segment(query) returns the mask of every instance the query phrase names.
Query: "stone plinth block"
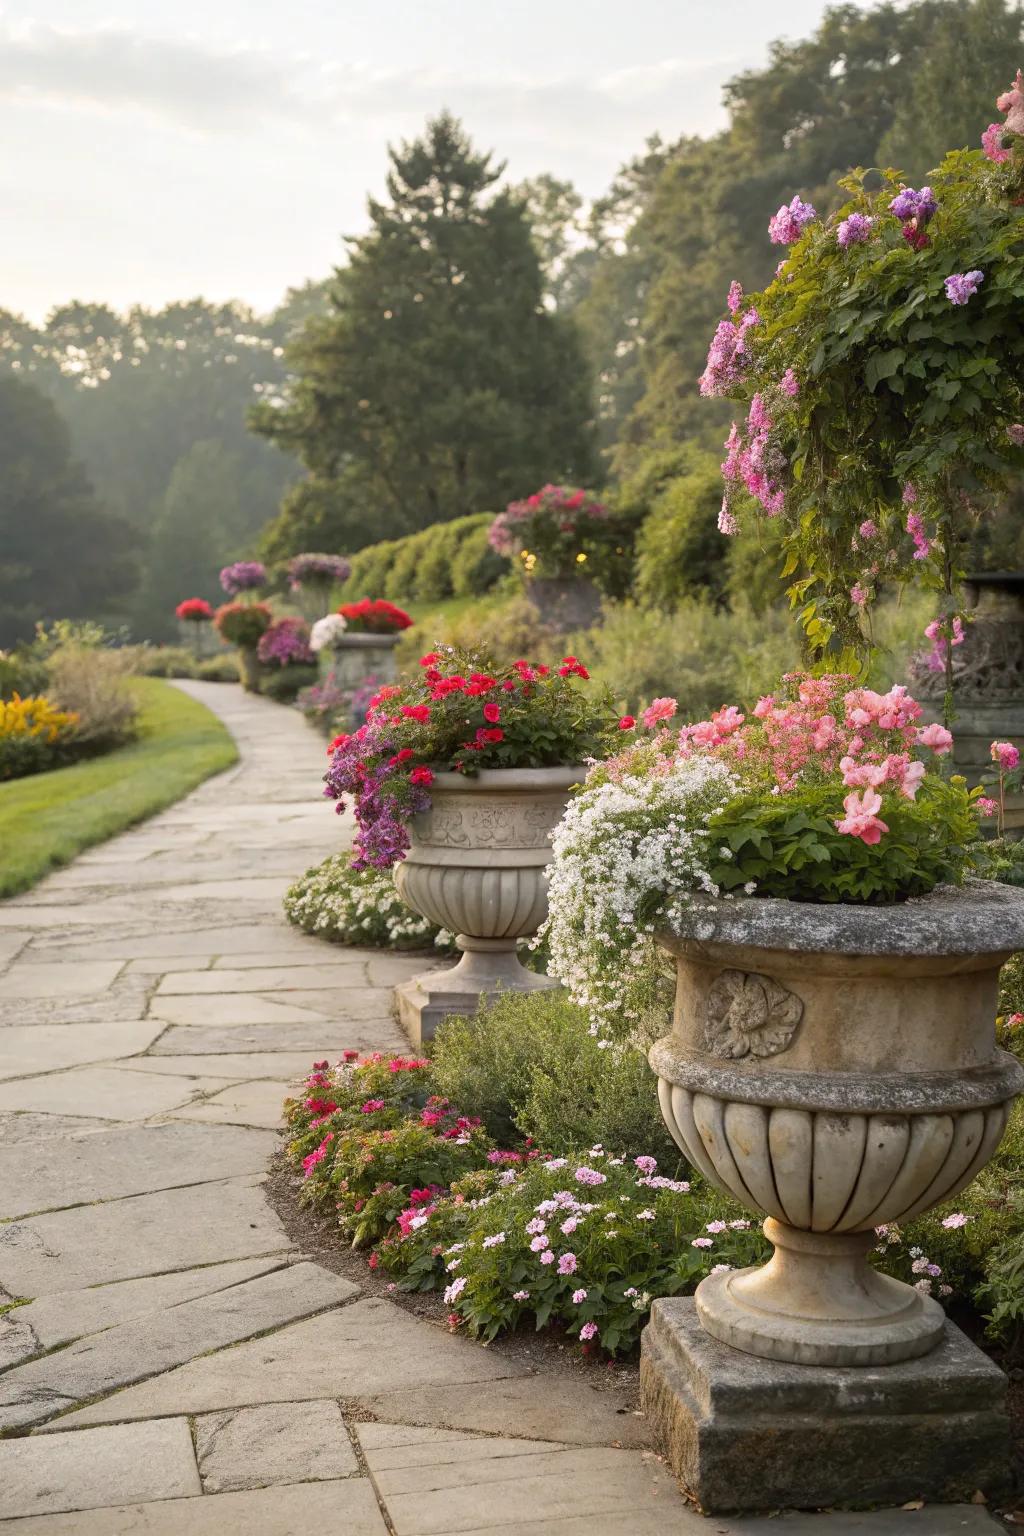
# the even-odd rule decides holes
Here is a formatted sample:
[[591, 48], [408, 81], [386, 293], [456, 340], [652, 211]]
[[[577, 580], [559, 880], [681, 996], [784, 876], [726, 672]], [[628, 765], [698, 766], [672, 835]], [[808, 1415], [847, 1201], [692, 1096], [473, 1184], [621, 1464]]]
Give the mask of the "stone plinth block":
[[1006, 1490], [1010, 1480], [1009, 1422], [1005, 1407], [1006, 1379], [1001, 1371], [949, 1321], [941, 1343], [924, 1358], [874, 1368], [804, 1366], [760, 1358], [725, 1346], [702, 1329], [691, 1297], [656, 1300], [642, 1340], [640, 1373], [643, 1409], [677, 1476], [707, 1512], [902, 1503], [913, 1498], [948, 1501], [968, 1498], [979, 1488], [991, 1498]]
[[458, 966], [438, 969], [413, 978], [394, 989], [399, 1020], [413, 1044], [432, 1039], [440, 1023], [448, 1016], [475, 1014], [479, 1006], [493, 1000], [502, 990], [525, 991], [547, 990], [559, 985], [553, 978], [527, 970], [519, 961], [514, 951], [496, 947], [492, 950], [479, 949], [467, 950]]

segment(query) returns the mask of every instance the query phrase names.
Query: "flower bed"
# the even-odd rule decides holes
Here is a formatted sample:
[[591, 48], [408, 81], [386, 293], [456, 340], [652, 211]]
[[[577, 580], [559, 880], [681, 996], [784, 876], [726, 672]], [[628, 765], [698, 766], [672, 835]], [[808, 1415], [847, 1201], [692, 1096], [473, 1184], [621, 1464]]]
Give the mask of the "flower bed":
[[[634, 1348], [654, 1296], [690, 1293], [704, 1276], [764, 1259], [769, 1247], [748, 1215], [686, 1167], [639, 1152], [613, 1154], [601, 1146], [540, 1148], [528, 1139], [501, 1146], [478, 1116], [463, 1113], [444, 1096], [429, 1060], [350, 1053], [335, 1067], [317, 1062], [299, 1097], [286, 1103], [290, 1160], [302, 1177], [302, 1199], [325, 1213], [336, 1212], [340, 1235], [368, 1252], [369, 1267], [388, 1273], [400, 1291], [439, 1293], [452, 1326], [486, 1340], [524, 1325], [558, 1327], [589, 1348], [624, 1354]], [[1024, 1276], [1018, 1259], [1024, 1222], [1019, 1179], [1024, 1160], [1024, 1118], [1018, 1108], [1009, 1137], [989, 1168], [957, 1201], [905, 1226], [879, 1229], [873, 1263], [949, 1305], [989, 1313], [988, 1332], [995, 1344], [1011, 1349], [1024, 1338]], [[513, 1006], [534, 1008], [538, 1001], [518, 999]]]
[[336, 943], [397, 949], [434, 947], [446, 953], [452, 949], [452, 937], [409, 909], [400, 899], [390, 875], [373, 869], [355, 871], [347, 854], [332, 855], [291, 885], [284, 899], [284, 912], [289, 921], [307, 932]]

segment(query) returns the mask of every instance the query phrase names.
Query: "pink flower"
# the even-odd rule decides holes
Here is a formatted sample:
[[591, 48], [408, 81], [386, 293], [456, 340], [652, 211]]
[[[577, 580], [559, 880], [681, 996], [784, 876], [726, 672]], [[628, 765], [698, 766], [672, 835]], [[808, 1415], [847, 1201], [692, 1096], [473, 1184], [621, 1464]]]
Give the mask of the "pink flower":
[[369, 1099], [360, 1106], [360, 1112], [364, 1114], [374, 1113], [385, 1108], [385, 1101], [382, 1099]]
[[549, 1265], [554, 1262], [555, 1255], [549, 1248], [540, 1254], [540, 1264]]
[[525, 1290], [520, 1290], [512, 1294], [515, 1301], [525, 1301], [529, 1300], [529, 1292]]
[[995, 816], [998, 812], [999, 807], [998, 802], [988, 797], [982, 796], [975, 801], [976, 808], [981, 815], [987, 817]]
[[580, 1328], [580, 1338], [584, 1340], [588, 1341], [596, 1337], [598, 1330], [597, 1325], [593, 1322], [587, 1322]]
[[643, 725], [647, 728], [651, 728], [655, 725], [671, 718], [677, 713], [678, 703], [675, 698], [663, 697], [654, 700], [642, 713], [641, 717]]
[[1006, 431], [1010, 442], [1016, 446], [1024, 446], [1024, 423], [1015, 423], [1007, 426]]
[[780, 387], [788, 396], [795, 397], [799, 392], [799, 383], [792, 369], [788, 368], [780, 381]]
[[954, 1212], [944, 1218], [941, 1223], [944, 1228], [949, 1229], [957, 1229], [966, 1226], [971, 1218], [963, 1212]]
[[588, 1294], [587, 1290], [583, 1288], [579, 1288], [572, 1294], [572, 1302], [578, 1306], [587, 1299]]
[[577, 1266], [577, 1258], [575, 1254], [571, 1252], [567, 1252], [560, 1257], [558, 1261], [558, 1275], [565, 1276], [575, 1273]]
[[657, 1161], [654, 1157], [647, 1155], [642, 1155], [634, 1158], [634, 1165], [639, 1169], [641, 1173], [649, 1177], [656, 1171], [657, 1165]]
[[848, 788], [876, 788], [883, 784], [888, 776], [886, 766], [879, 764], [857, 764], [852, 756], [844, 756], [840, 762], [839, 767], [843, 777], [843, 783]]
[[713, 1239], [709, 1237], [699, 1237], [692, 1240], [691, 1246], [701, 1249], [705, 1249], [713, 1247]]
[[545, 1233], [541, 1232], [534, 1236], [530, 1243], [530, 1249], [535, 1253], [541, 1252], [549, 1248], [550, 1244], [550, 1239]]
[[1018, 766], [1020, 759], [1020, 752], [1015, 746], [1008, 742], [995, 741], [991, 744], [990, 751], [991, 758], [1003, 772], [1011, 772]]
[[940, 756], [950, 751], [953, 744], [953, 737], [947, 728], [935, 722], [917, 731], [916, 738], [918, 744], [929, 748]]
[[586, 1185], [598, 1185], [606, 1182], [606, 1176], [598, 1171], [584, 1165], [576, 1169], [574, 1176], [577, 1182]]
[[860, 526], [858, 531], [861, 538], [867, 540], [874, 539], [878, 534], [878, 527], [872, 519], [866, 519]]
[[981, 142], [984, 153], [988, 160], [997, 164], [1005, 163], [1011, 158], [1010, 151], [1002, 147], [1002, 139], [1004, 131], [1004, 125], [1000, 123], [991, 123], [981, 137]]
[[878, 818], [877, 813], [881, 807], [881, 797], [872, 789], [865, 789], [862, 796], [855, 792], [845, 797], [843, 804], [846, 816], [835, 824], [840, 833], [860, 838], [866, 845], [873, 846], [879, 842], [883, 833], [889, 830], [888, 825]]

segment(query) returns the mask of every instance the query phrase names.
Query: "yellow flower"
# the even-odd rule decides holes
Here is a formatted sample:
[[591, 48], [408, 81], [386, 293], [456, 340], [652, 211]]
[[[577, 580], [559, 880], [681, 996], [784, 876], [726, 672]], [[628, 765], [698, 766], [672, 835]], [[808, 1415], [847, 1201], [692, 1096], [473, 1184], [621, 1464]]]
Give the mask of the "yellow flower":
[[45, 696], [22, 698], [16, 691], [9, 701], [0, 701], [0, 738], [17, 736], [22, 737], [44, 737], [48, 745], [54, 744], [61, 735], [72, 728], [78, 721], [77, 714], [58, 710]]

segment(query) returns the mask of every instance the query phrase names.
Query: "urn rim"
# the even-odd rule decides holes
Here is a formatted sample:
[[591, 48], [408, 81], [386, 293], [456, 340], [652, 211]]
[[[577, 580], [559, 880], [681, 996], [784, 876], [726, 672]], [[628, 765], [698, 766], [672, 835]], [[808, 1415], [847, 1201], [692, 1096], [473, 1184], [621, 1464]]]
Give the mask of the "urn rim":
[[585, 778], [587, 771], [586, 765], [566, 765], [546, 768], [514, 768], [484, 769], [472, 777], [453, 771], [444, 770], [435, 772], [430, 788], [432, 793], [437, 791], [480, 792], [506, 792], [519, 793], [530, 790], [559, 791], [568, 789]]
[[658, 935], [659, 943], [672, 954], [692, 953], [694, 944], [733, 944], [776, 951], [849, 956], [923, 956], [1009, 954], [1024, 948], [1024, 889], [971, 878], [962, 886], [941, 885], [926, 896], [883, 906], [803, 902], [771, 896], [701, 897]]

